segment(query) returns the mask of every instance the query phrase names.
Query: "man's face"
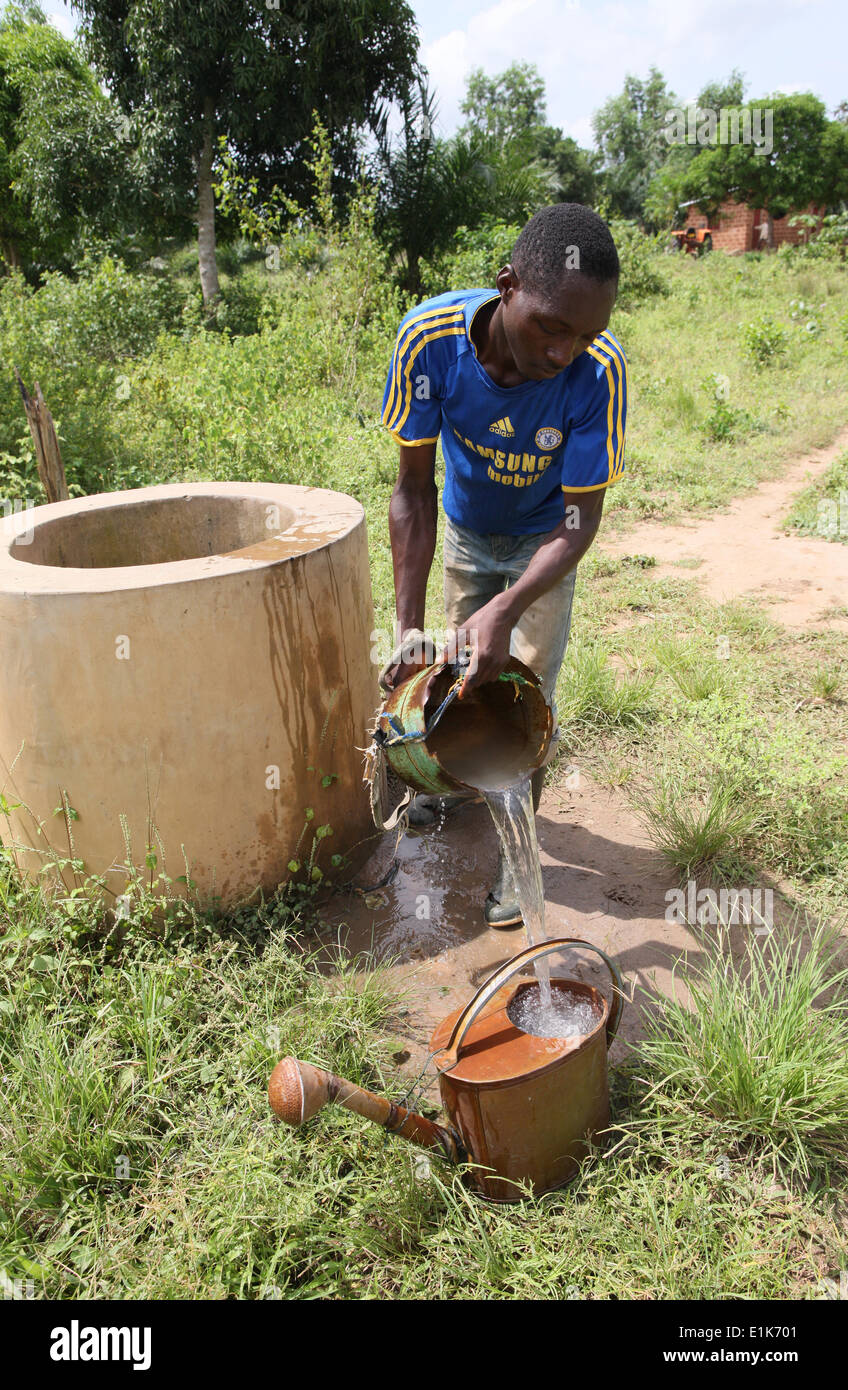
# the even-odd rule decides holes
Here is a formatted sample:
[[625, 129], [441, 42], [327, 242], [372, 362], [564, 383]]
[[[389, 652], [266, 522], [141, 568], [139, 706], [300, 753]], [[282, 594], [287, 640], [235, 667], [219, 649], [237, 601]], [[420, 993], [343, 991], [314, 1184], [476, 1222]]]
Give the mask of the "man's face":
[[600, 282], [575, 271], [566, 271], [555, 294], [546, 296], [540, 291], [523, 288], [514, 269], [509, 264], [499, 274], [496, 285], [501, 294], [502, 322], [508, 346], [521, 375], [532, 380], [549, 379], [568, 367], [608, 325], [617, 292], [617, 281]]

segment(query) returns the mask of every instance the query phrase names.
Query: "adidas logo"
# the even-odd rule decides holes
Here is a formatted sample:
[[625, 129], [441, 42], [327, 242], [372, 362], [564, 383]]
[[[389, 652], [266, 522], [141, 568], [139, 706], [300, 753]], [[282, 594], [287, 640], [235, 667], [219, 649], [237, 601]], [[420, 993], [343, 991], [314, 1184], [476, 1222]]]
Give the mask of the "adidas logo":
[[503, 437], [513, 437], [515, 433], [509, 417], [505, 417], [492, 423], [489, 428], [489, 431]]

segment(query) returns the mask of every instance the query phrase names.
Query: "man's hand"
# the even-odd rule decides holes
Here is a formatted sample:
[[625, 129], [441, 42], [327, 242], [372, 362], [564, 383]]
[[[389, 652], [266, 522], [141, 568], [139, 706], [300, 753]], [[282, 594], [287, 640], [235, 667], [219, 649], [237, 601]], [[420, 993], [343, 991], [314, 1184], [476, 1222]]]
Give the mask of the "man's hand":
[[460, 700], [476, 686], [497, 678], [508, 662], [511, 631], [529, 606], [574, 568], [592, 543], [599, 526], [604, 500], [603, 490], [584, 494], [563, 492], [567, 518], [546, 536], [520, 578], [466, 620], [458, 634], [458, 646], [466, 642], [473, 650], [472, 663], [459, 695]]
[[457, 632], [457, 650], [467, 644], [472, 650], [472, 661], [458, 696], [461, 700], [476, 686], [498, 678], [508, 661], [513, 620], [506, 607], [504, 595], [498, 595], [470, 617]]
[[395, 649], [379, 676], [379, 682], [382, 689], [388, 691], [395, 690], [413, 675], [425, 668], [436, 660], [436, 648], [431, 638], [420, 629], [412, 628], [405, 632], [402, 640]]

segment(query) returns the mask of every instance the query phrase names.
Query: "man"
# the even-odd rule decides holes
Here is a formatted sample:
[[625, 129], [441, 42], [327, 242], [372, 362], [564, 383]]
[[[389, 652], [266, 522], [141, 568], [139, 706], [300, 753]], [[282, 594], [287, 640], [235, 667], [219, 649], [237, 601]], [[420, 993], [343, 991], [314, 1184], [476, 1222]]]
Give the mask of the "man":
[[[536, 672], [556, 717], [555, 686], [568, 641], [576, 567], [598, 531], [606, 488], [620, 477], [623, 469], [628, 367], [621, 346], [607, 329], [618, 287], [619, 263], [612, 237], [601, 217], [583, 205], [565, 203], [541, 209], [523, 229], [494, 289], [442, 294], [412, 309], [401, 322], [384, 396], [382, 421], [400, 445], [400, 468], [389, 511], [399, 646], [381, 676], [383, 686], [391, 690], [425, 665], [420, 648], [427, 583], [437, 540], [436, 445], [440, 437], [445, 461], [444, 601], [449, 626], [466, 631], [475, 656], [460, 695], [498, 676], [512, 653]], [[487, 924], [502, 928], [522, 923], [512, 877], [501, 850], [497, 879], [485, 903]], [[418, 797], [410, 814], [413, 824], [436, 819], [425, 798]], [[542, 768], [533, 776], [533, 809], [538, 809], [545, 772]]]

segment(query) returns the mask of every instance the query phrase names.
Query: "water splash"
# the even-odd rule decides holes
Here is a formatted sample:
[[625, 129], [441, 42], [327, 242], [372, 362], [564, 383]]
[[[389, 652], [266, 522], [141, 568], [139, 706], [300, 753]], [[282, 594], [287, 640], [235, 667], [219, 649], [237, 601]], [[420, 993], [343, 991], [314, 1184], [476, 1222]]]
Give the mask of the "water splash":
[[551, 1003], [546, 1005], [541, 997], [541, 986], [525, 988], [512, 1000], [507, 1011], [509, 1019], [524, 1032], [542, 1037], [559, 1038], [589, 1034], [598, 1023], [600, 1016], [589, 1000], [569, 990], [555, 989]]

